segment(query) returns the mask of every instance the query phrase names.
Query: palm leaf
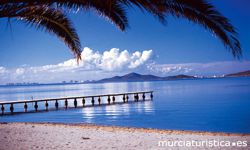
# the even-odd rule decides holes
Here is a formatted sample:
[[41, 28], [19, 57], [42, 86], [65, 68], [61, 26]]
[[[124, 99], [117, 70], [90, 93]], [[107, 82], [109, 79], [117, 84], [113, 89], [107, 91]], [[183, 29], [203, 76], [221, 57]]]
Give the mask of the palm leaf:
[[74, 9], [88, 10], [92, 10], [96, 11], [99, 15], [104, 17], [116, 25], [120, 30], [124, 31], [128, 25], [128, 20], [127, 20], [125, 7], [118, 2], [120, 1], [114, 0], [44, 0], [40, 1], [32, 0], [0, 0], [0, 5], [11, 4], [18, 4], [23, 3], [21, 4], [36, 5], [46, 5], [49, 7], [54, 7], [58, 8], [58, 6], [60, 7]]
[[73, 53], [79, 62], [81, 58], [81, 46], [79, 38], [74, 28], [73, 28], [72, 24], [64, 14], [59, 9], [49, 8], [45, 6], [30, 6], [28, 7], [24, 5], [5, 5], [4, 7], [0, 7], [0, 17], [15, 18], [16, 18], [25, 22], [37, 28], [46, 30], [47, 31], [54, 34], [59, 38], [65, 43], [66, 43]]
[[137, 7], [142, 11], [146, 11], [148, 12], [157, 18], [158, 18], [159, 21], [164, 24], [166, 23], [165, 9], [164, 5], [166, 1], [167, 0], [116, 0], [120, 3], [128, 7], [132, 7], [136, 6]]
[[199, 24], [209, 30], [216, 35], [231, 52], [232, 53], [234, 57], [239, 58], [242, 56], [242, 52], [241, 48], [240, 43], [237, 38], [237, 33], [235, 29], [228, 19], [218, 12], [212, 5], [208, 3], [204, 0], [175, 0], [174, 2], [170, 3], [166, 3], [166, 13], [171, 14], [176, 17], [180, 17], [185, 18], [191, 21]]
[[126, 16], [126, 11], [124, 6], [117, 2], [119, 1], [115, 0], [70, 0], [72, 1], [64, 0], [54, 0], [54, 4], [58, 6], [62, 6], [68, 8], [80, 9], [85, 10], [93, 10], [97, 12], [98, 14], [99, 15], [104, 17], [116, 25], [120, 30], [124, 31], [128, 25], [128, 20]]
[[170, 14], [176, 17], [181, 18], [179, 17], [185, 18], [191, 21], [201, 25], [216, 35], [231, 52], [235, 58], [239, 58], [242, 56], [242, 52], [239, 40], [237, 38], [237, 33], [230, 21], [215, 9], [216, 8], [205, 0], [118, 0], [127, 6], [131, 7], [136, 6], [143, 10], [144, 9], [160, 19], [162, 22], [166, 22], [166, 15]]
[[94, 9], [101, 15], [106, 17], [118, 26], [122, 31], [125, 30], [128, 25], [128, 21], [126, 17], [126, 7], [138, 7], [143, 11], [145, 10], [153, 15], [158, 18], [161, 22], [166, 23], [166, 16], [170, 14], [176, 17], [181, 18], [179, 17], [185, 18], [191, 21], [201, 25], [213, 33], [222, 41], [225, 46], [229, 48], [234, 57], [240, 58], [242, 54], [240, 43], [237, 38], [237, 33], [234, 28], [231, 24], [229, 20], [217, 11], [213, 5], [209, 3], [205, 0], [69, 0], [45, 0], [41, 1], [29, 0], [1, 0], [0, 4], [26, 3], [30, 4], [47, 5], [48, 7], [57, 6], [65, 8], [73, 8], [77, 9], [80, 8], [84, 10]]

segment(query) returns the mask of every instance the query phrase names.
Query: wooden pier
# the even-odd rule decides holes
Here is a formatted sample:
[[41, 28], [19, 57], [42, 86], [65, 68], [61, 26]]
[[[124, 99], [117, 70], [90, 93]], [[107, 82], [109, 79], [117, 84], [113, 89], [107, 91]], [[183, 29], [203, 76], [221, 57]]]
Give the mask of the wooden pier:
[[[33, 112], [53, 110], [49, 108], [49, 102], [54, 104], [54, 109], [58, 110], [60, 108], [66, 108], [64, 109], [73, 108], [91, 106], [95, 106], [116, 104], [121, 103], [127, 103], [130, 101], [138, 102], [139, 100], [144, 101], [147, 99], [152, 100], [153, 98], [153, 91], [142, 91], [140, 92], [130, 92], [126, 93], [106, 94], [101, 95], [83, 96], [71, 97], [53, 98], [39, 99], [29, 100], [9, 101], [4, 102], [0, 102], [1, 110], [1, 115], [9, 114], [20, 113], [20, 111], [13, 111], [15, 110], [14, 106], [23, 104], [23, 109], [22, 113], [25, 112], [30, 112], [28, 109], [28, 104], [32, 103], [34, 108], [33, 107]], [[116, 97], [122, 97], [122, 101], [118, 102], [116, 102]], [[40, 107], [42, 102], [45, 109], [39, 109], [39, 105]], [[59, 102], [62, 102], [63, 100], [64, 102], [63, 106], [59, 107]], [[91, 105], [86, 105], [87, 101], [89, 101]], [[74, 104], [72, 105], [74, 106], [70, 106], [70, 103]], [[9, 108], [9, 111], [5, 111], [5, 110]]]

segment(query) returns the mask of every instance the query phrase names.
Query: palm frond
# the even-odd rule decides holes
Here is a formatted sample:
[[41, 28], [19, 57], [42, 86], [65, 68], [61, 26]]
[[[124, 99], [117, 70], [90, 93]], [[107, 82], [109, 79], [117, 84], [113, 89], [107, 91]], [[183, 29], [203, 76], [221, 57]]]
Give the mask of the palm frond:
[[[92, 9], [96, 10], [99, 15], [104, 17], [114, 23], [120, 30], [124, 31], [128, 26], [128, 20], [126, 15], [126, 11], [125, 7], [116, 1], [118, 0], [104, 0], [106, 1], [100, 0], [81, 0], [87, 2], [83, 4], [85, 5], [81, 5], [81, 4], [76, 7], [81, 8], [82, 8], [86, 10]], [[63, 5], [67, 7], [69, 5], [65, 5], [62, 3]]]
[[36, 28], [43, 29], [49, 32], [54, 34], [59, 38], [65, 43], [66, 43], [73, 53], [79, 62], [81, 58], [81, 46], [79, 38], [75, 30], [72, 25], [72, 23], [68, 20], [67, 16], [63, 14], [63, 12], [58, 9], [51, 8], [44, 6], [32, 6], [27, 7], [24, 5], [8, 5], [10, 6], [1, 7], [0, 10], [0, 16], [10, 18], [16, 18], [25, 22], [32, 26], [35, 26]]
[[40, 5], [47, 5], [48, 7], [57, 6], [64, 8], [71, 8], [87, 10], [92, 9], [97, 11], [100, 15], [104, 16], [110, 20], [118, 26], [122, 31], [125, 30], [128, 25], [128, 21], [126, 15], [126, 8], [131, 7], [137, 7], [143, 11], [146, 11], [158, 18], [161, 22], [166, 23], [166, 16], [170, 14], [178, 18], [185, 18], [191, 21], [201, 25], [216, 35], [229, 50], [230, 50], [234, 57], [240, 58], [242, 55], [242, 51], [240, 43], [237, 37], [237, 33], [235, 29], [228, 19], [218, 12], [214, 6], [205, 0], [69, 0], [45, 0], [41, 1], [29, 0], [0, 0], [0, 6], [3, 4], [15, 4], [19, 3], [33, 5], [35, 4]]
[[124, 31], [128, 26], [128, 20], [126, 14], [126, 10], [124, 6], [119, 3], [119, 1], [115, 0], [44, 0], [40, 1], [32, 0], [0, 0], [0, 5], [7, 4], [21, 4], [19, 3], [32, 5], [36, 4], [37, 5], [46, 5], [50, 7], [54, 6], [58, 6], [62, 8], [76, 9], [87, 10], [92, 10], [96, 11], [99, 15], [104, 17], [116, 25], [120, 30]]
[[242, 56], [242, 51], [240, 43], [238, 39], [237, 40], [237, 35], [238, 35], [235, 29], [228, 19], [216, 10], [214, 6], [204, 0], [173, 0], [166, 3], [165, 2], [166, 12], [166, 13], [170, 14], [176, 17], [180, 17], [185, 18], [191, 21], [199, 24], [209, 30], [216, 35], [229, 50], [230, 50], [234, 57], [239, 58]]
[[149, 12], [151, 14], [157, 18], [158, 18], [159, 21], [164, 24], [166, 23], [165, 9], [164, 5], [166, 0], [116, 0], [120, 3], [128, 7], [132, 7], [135, 6], [139, 8], [140, 10]]
[[230, 21], [219, 12], [215, 8], [212, 4], [209, 3], [205, 0], [118, 0], [127, 6], [132, 7], [133, 5], [138, 7], [143, 10], [146, 10], [155, 16], [159, 18], [162, 22], [166, 22], [166, 16], [170, 14], [176, 17], [180, 18], [180, 17], [188, 19], [188, 20], [196, 23], [202, 25], [205, 29], [209, 30], [216, 35], [229, 50], [230, 50], [234, 57], [239, 58], [242, 56], [242, 51], [240, 43], [237, 37], [237, 33]]

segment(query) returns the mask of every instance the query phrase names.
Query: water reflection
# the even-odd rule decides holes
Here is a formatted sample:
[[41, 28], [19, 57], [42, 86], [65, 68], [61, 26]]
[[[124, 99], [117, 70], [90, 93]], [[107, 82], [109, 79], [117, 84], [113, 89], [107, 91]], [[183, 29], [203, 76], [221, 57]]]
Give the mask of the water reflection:
[[106, 117], [107, 115], [107, 118], [113, 119], [117, 118], [117, 116], [121, 115], [122, 111], [121, 113], [121, 107], [118, 108], [118, 107], [114, 105], [110, 105], [112, 106], [105, 107], [105, 109], [103, 113]]
[[151, 101], [146, 101], [142, 102], [142, 101], [140, 102], [129, 103], [123, 104], [109, 105], [105, 106], [89, 107], [84, 108], [81, 110], [82, 116], [83, 119], [90, 123], [95, 122], [96, 118], [97, 120], [99, 116], [104, 117], [104, 118], [114, 120], [119, 118], [120, 117], [128, 116], [138, 114], [154, 114], [153, 102]]
[[87, 107], [89, 108], [83, 108], [82, 111], [82, 118], [86, 119], [87, 122], [92, 123], [92, 119], [94, 118], [95, 112], [93, 108]]
[[143, 106], [144, 113], [154, 113], [154, 111], [153, 102], [151, 101], [147, 101], [149, 102], [144, 103], [144, 108]]

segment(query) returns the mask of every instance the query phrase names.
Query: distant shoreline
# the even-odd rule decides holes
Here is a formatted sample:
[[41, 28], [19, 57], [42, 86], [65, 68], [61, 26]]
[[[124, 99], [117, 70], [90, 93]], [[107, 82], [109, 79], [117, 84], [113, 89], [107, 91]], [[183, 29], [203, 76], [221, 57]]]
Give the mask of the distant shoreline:
[[250, 76], [233, 76], [231, 77], [211, 77], [195, 78], [188, 78], [178, 79], [162, 80], [153, 80], [137, 81], [124, 81], [116, 82], [118, 81], [112, 82], [93, 82], [83, 83], [85, 82], [79, 83], [42, 83], [32, 84], [28, 84], [18, 85], [20, 84], [14, 85], [8, 85], [6, 84], [0, 85], [0, 87], [9, 87], [26, 86], [41, 86], [58, 85], [71, 85], [88, 84], [97, 84], [114, 83], [125, 83], [142, 82], [157, 82], [174, 81], [191, 80], [198, 80], [215, 79], [219, 79], [236, 78], [250, 78]]

